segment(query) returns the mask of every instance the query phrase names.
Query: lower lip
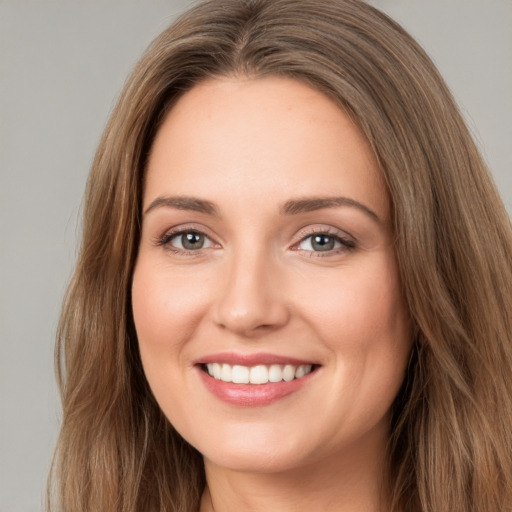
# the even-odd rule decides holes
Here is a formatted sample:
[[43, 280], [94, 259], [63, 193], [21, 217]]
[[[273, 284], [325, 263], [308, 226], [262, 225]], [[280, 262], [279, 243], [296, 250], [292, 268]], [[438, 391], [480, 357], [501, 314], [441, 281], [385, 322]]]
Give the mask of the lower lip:
[[259, 384], [237, 384], [215, 379], [199, 367], [200, 377], [207, 388], [211, 393], [221, 400], [229, 404], [244, 407], [253, 407], [269, 405], [298, 391], [307, 383], [314, 372], [310, 373], [304, 377], [287, 382], [283, 381], [277, 383]]

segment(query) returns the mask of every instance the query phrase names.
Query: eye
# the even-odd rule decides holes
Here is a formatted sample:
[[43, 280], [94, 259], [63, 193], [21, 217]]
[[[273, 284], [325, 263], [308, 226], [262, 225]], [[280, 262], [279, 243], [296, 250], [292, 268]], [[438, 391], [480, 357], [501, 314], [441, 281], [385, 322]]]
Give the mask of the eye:
[[166, 245], [178, 250], [187, 251], [195, 251], [213, 246], [212, 240], [203, 233], [196, 231], [181, 231], [183, 232], [173, 233], [165, 237], [162, 241], [163, 245]]
[[299, 243], [297, 247], [301, 250], [317, 252], [325, 252], [334, 251], [341, 248], [349, 249], [353, 249], [356, 245], [351, 241], [338, 236], [327, 233], [315, 233], [302, 239]]

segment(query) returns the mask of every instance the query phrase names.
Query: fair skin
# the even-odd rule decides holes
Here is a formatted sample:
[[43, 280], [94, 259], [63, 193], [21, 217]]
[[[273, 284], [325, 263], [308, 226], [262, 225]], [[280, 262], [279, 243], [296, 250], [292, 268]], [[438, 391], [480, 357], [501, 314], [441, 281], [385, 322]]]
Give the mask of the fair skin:
[[366, 141], [349, 117], [326, 96], [298, 81], [273, 77], [261, 79], [225, 78], [203, 82], [184, 95], [166, 117], [152, 146], [145, 183], [141, 242], [133, 279], [133, 311], [143, 365], [149, 384], [163, 412], [183, 437], [204, 455], [207, 484], [200, 511], [379, 511], [385, 502], [386, 443], [389, 437], [390, 408], [402, 381], [410, 349], [410, 323], [400, 289], [390, 218], [390, 202], [378, 165]]

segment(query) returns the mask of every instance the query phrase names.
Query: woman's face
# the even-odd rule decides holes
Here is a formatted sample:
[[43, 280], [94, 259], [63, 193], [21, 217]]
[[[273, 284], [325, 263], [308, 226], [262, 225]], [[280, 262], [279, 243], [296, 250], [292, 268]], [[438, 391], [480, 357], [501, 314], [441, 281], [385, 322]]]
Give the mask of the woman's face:
[[133, 279], [133, 312], [144, 370], [152, 390], [165, 415], [186, 440], [196, 447], [210, 464], [243, 471], [280, 471], [324, 460], [341, 460], [355, 451], [383, 449], [389, 433], [389, 411], [403, 378], [410, 347], [410, 322], [401, 292], [393, 244], [389, 198], [378, 166], [364, 137], [345, 113], [327, 97], [302, 83], [282, 78], [253, 79], [221, 79], [200, 84], [184, 95], [168, 114], [156, 136], [149, 160], [144, 194], [142, 236]]

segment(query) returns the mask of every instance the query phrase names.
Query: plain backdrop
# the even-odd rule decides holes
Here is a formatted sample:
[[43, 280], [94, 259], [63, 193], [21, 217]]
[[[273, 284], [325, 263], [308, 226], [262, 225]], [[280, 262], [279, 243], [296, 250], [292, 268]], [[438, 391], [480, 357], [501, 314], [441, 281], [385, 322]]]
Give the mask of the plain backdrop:
[[[61, 301], [75, 258], [82, 195], [88, 171], [98, 139], [126, 77], [147, 44], [190, 2], [183, 0], [0, 0], [0, 512], [36, 512], [44, 509], [44, 486], [60, 418], [59, 400], [53, 374], [53, 345]], [[375, 0], [371, 2], [390, 14], [416, 37], [436, 62], [458, 101], [495, 178], [510, 214], [512, 209], [512, 0]]]

